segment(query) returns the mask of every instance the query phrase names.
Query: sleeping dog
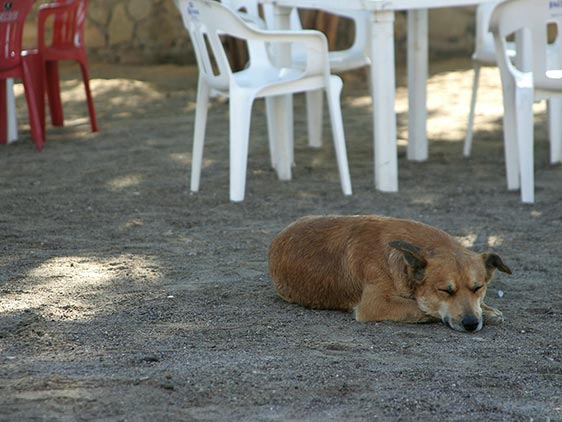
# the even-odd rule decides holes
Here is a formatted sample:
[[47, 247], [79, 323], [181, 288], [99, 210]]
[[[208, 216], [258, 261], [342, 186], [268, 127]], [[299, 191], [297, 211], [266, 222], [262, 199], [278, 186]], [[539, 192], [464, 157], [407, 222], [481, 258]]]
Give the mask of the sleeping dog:
[[438, 229], [416, 221], [376, 216], [312, 216], [302, 218], [291, 224], [274, 239], [269, 249], [269, 271], [278, 294], [286, 301], [315, 309], [354, 310], [357, 321], [379, 321], [428, 322], [440, 320], [455, 330], [473, 332], [479, 331], [484, 324], [498, 324], [503, 321], [502, 312], [483, 303], [487, 286], [496, 270], [511, 274], [510, 269], [495, 252], [478, 254], [469, 250], [448, 234]]

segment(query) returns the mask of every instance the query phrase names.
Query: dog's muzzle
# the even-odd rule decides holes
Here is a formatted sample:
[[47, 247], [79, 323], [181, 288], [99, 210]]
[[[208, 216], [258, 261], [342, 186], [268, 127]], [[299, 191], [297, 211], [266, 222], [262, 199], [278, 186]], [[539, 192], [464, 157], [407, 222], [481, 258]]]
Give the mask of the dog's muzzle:
[[450, 318], [446, 317], [442, 319], [443, 323], [450, 328], [458, 331], [473, 332], [480, 330], [482, 327], [482, 323], [481, 319], [475, 316], [465, 316], [459, 323], [455, 323], [451, 322]]
[[477, 330], [480, 324], [480, 321], [477, 317], [473, 316], [467, 316], [462, 319], [462, 325], [465, 330], [471, 332]]

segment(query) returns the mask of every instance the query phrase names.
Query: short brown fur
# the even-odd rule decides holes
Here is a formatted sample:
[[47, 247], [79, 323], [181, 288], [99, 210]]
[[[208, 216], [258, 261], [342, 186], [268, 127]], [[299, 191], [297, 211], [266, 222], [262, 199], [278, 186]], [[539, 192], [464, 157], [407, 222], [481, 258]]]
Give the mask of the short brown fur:
[[284, 300], [314, 309], [355, 310], [358, 321], [387, 320], [409, 322], [427, 322], [441, 320], [452, 328], [462, 331], [479, 331], [484, 323], [502, 323], [502, 312], [483, 304], [487, 286], [496, 268], [511, 275], [510, 270], [497, 254], [478, 254], [467, 249], [448, 234], [436, 228], [415, 221], [377, 216], [308, 216], [300, 219], [290, 225], [273, 240], [269, 252], [269, 271], [277, 292]]

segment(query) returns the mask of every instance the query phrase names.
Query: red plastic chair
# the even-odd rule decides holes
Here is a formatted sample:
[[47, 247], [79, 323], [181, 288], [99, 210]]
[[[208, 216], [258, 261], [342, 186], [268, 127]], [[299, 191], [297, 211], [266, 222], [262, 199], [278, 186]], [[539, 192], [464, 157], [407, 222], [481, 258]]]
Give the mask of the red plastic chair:
[[[84, 40], [84, 30], [87, 6], [87, 0], [57, 0], [53, 3], [40, 6], [38, 16], [38, 47], [45, 64], [46, 82], [52, 125], [57, 126], [63, 126], [64, 117], [60, 94], [58, 60], [75, 60], [80, 64], [86, 95], [92, 131], [98, 131], [94, 106], [89, 83], [89, 75], [86, 51]], [[45, 32], [47, 19], [53, 15], [52, 37], [49, 44]]]
[[[22, 37], [24, 22], [35, 0], [20, 0], [16, 1], [0, 0], [0, 104], [6, 105], [6, 78], [17, 78], [23, 81], [30, 122], [32, 137], [37, 149], [41, 149], [45, 140], [45, 120], [43, 72], [43, 68], [39, 54], [36, 50], [22, 51]], [[0, 143], [5, 144], [7, 140], [7, 107], [2, 107], [0, 114]]]

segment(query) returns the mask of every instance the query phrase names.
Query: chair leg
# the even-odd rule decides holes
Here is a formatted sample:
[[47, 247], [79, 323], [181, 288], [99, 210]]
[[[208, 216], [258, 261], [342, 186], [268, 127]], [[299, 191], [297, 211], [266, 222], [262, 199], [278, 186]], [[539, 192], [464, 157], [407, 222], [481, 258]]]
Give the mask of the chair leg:
[[7, 142], [9, 143], [18, 140], [17, 119], [17, 114], [16, 107], [15, 98], [13, 90], [13, 78], [8, 78], [6, 84], [7, 118], [8, 131], [7, 132]]
[[18, 140], [17, 123], [17, 117], [14, 93], [13, 92], [13, 79], [11, 78], [0, 81], [0, 103], [5, 105], [5, 112], [0, 113], [0, 144], [5, 144]]
[[342, 80], [336, 76], [331, 76], [329, 81], [330, 85], [326, 90], [327, 94], [333, 135], [334, 144], [339, 173], [342, 190], [345, 195], [352, 195], [352, 190], [346, 148], [341, 110], [340, 97], [343, 84]]
[[45, 140], [45, 117], [44, 94], [44, 86], [43, 82], [44, 76], [42, 70], [42, 62], [39, 54], [30, 54], [22, 56], [23, 78], [24, 89], [28, 108], [32, 136], [37, 150], [41, 150]]
[[291, 106], [288, 107], [287, 120], [288, 125], [289, 123], [288, 134], [289, 134], [287, 138], [288, 142], [287, 148], [286, 152], [288, 152], [289, 162], [291, 166], [295, 166], [294, 145], [295, 141], [294, 134], [294, 95], [287, 95], [287, 100]]
[[323, 98], [323, 94], [322, 90], [317, 90], [315, 91], [307, 91], [306, 94], [307, 120], [308, 119], [307, 125], [308, 131], [308, 146], [315, 148], [320, 148], [322, 145], [322, 132]]
[[554, 164], [562, 161], [562, 99], [557, 98], [548, 100], [548, 116], [549, 128], [550, 150], [550, 163]]
[[474, 62], [474, 72], [472, 92], [466, 135], [464, 143], [463, 155], [466, 157], [470, 157], [473, 138], [474, 116], [477, 97], [477, 93], [479, 84], [479, 78], [481, 65], [477, 62]]
[[209, 100], [210, 90], [204, 78], [200, 77], [198, 83], [198, 88], [196, 106], [195, 121], [193, 141], [192, 163], [191, 174], [191, 180], [190, 187], [191, 191], [196, 192], [199, 190], [201, 170], [202, 166], [203, 151]]
[[46, 88], [52, 125], [55, 126], [64, 126], [64, 116], [60, 93], [60, 86], [58, 66], [58, 61], [45, 61], [45, 72]]
[[516, 123], [515, 85], [513, 79], [509, 76], [502, 75], [502, 84], [504, 111], [503, 120], [504, 144], [504, 148], [506, 171], [507, 186], [508, 190], [516, 190], [520, 188], [520, 175], [519, 158]]
[[294, 160], [293, 143], [293, 128], [292, 95], [279, 95], [270, 97], [270, 102], [271, 106], [270, 110], [271, 118], [269, 121], [273, 123], [272, 127], [277, 131], [275, 134], [275, 168], [277, 175], [280, 180], [291, 180], [292, 173], [291, 168]]
[[7, 81], [8, 80], [4, 79], [0, 81], [0, 104], [3, 104], [7, 106], [6, 108], [2, 107], [2, 111], [0, 113], [0, 144], [6, 144], [8, 140], [8, 114], [7, 109], [10, 107], [7, 103], [8, 100], [7, 95]]
[[94, 104], [89, 82], [90, 78], [86, 59], [81, 59], [83, 60], [79, 61], [81, 69], [87, 102], [92, 132], [96, 132], [99, 130], [97, 124]]
[[268, 138], [270, 154], [271, 167], [275, 170], [277, 163], [277, 158], [278, 154], [277, 147], [277, 140], [275, 130], [275, 125], [273, 119], [273, 111], [274, 113], [273, 105], [271, 96], [265, 98], [266, 109], [266, 113], [268, 133]]
[[230, 201], [237, 202], [243, 201], [245, 194], [245, 190], [247, 165], [251, 116], [252, 105], [254, 98], [245, 92], [242, 92], [231, 86], [231, 92], [229, 97], [230, 127]]
[[515, 93], [516, 99], [516, 128], [520, 162], [521, 182], [521, 196], [522, 202], [529, 203], [534, 203], [534, 165], [533, 142], [533, 112], [532, 108], [533, 100], [533, 89], [518, 88]]
[[[277, 97], [265, 97], [266, 107], [271, 166], [277, 171], [278, 177], [282, 180], [291, 180], [291, 166], [294, 165], [294, 136], [293, 113], [293, 102], [292, 95], [285, 95]], [[286, 101], [286, 105], [280, 115], [275, 115], [276, 110], [280, 112], [280, 108], [275, 106], [274, 101], [278, 101], [282, 98]], [[279, 130], [279, 124], [285, 133], [278, 134], [275, 129]], [[287, 141], [287, 145], [279, 143], [284, 139]]]

